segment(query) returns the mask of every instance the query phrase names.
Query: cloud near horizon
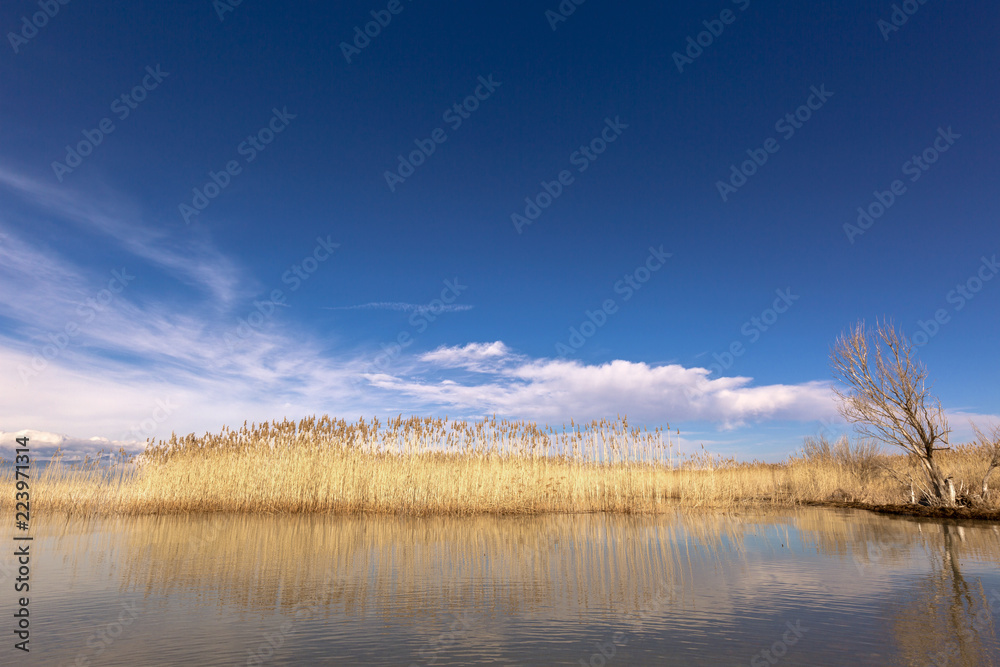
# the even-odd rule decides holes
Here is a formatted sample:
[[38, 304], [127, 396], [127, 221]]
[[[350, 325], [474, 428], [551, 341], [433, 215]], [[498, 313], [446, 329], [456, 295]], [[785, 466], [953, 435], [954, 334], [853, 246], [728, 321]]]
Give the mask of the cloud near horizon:
[[[828, 383], [810, 382], [794, 385], [751, 386], [752, 378], [738, 377], [709, 378], [709, 369], [687, 368], [676, 364], [653, 366], [643, 362], [616, 360], [593, 366], [574, 360], [544, 358], [532, 359], [516, 353], [500, 341], [439, 348], [419, 356], [408, 377], [377, 373], [367, 375], [372, 385], [443, 409], [468, 414], [503, 414], [538, 420], [566, 421], [627, 414], [638, 421], [711, 421], [728, 430], [754, 421], [777, 420], [810, 421], [834, 418], [836, 410]], [[432, 383], [421, 378], [421, 371], [440, 375], [444, 369], [468, 372], [461, 382], [448, 378]]]
[[14, 460], [15, 449], [22, 447], [16, 440], [20, 437], [27, 437], [33, 461], [48, 461], [58, 452], [65, 463], [82, 461], [88, 456], [93, 458], [100, 453], [105, 457], [119, 454], [122, 449], [128, 455], [139, 455], [146, 449], [144, 443], [132, 440], [119, 441], [101, 437], [77, 438], [59, 434], [29, 429], [24, 429], [17, 432], [0, 432], [0, 459], [4, 459], [9, 463]]

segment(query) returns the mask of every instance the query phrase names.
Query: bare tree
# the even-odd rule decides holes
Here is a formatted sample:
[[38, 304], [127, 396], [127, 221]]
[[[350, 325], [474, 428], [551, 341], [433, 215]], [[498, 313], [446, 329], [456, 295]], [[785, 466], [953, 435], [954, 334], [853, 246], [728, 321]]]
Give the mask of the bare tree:
[[840, 335], [831, 352], [831, 363], [835, 378], [847, 385], [847, 389], [833, 388], [840, 400], [839, 411], [848, 421], [857, 424], [858, 432], [883, 442], [903, 448], [918, 461], [925, 474], [932, 497], [939, 503], [950, 505], [954, 502], [953, 488], [942, 474], [934, 458], [934, 452], [943, 449], [950, 431], [940, 401], [930, 395], [930, 387], [926, 385], [927, 370], [916, 358], [914, 348], [906, 338], [898, 335], [892, 324], [883, 322], [872, 331], [859, 321], [848, 333]]

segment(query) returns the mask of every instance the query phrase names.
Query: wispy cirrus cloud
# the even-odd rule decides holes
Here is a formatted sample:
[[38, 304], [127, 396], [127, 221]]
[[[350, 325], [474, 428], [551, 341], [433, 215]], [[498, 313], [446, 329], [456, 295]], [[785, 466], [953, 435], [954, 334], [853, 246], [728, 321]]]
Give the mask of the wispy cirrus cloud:
[[475, 306], [466, 304], [436, 304], [432, 306], [425, 304], [416, 304], [401, 302], [369, 302], [371, 303], [347, 306], [330, 306], [322, 308], [329, 310], [386, 310], [402, 312], [432, 312], [436, 314], [446, 312], [460, 312], [470, 310]]
[[141, 211], [125, 197], [116, 192], [108, 190], [97, 196], [63, 186], [58, 187], [19, 173], [7, 166], [0, 164], [0, 186], [31, 206], [45, 212], [46, 216], [72, 223], [95, 234], [110, 237], [124, 250], [159, 267], [186, 283], [206, 290], [223, 306], [229, 305], [245, 292], [238, 267], [229, 257], [219, 252], [206, 240], [187, 233], [181, 236], [173, 236], [168, 232], [144, 223]]
[[[350, 360], [323, 357], [322, 346], [279, 325], [264, 327], [232, 349], [224, 339], [234, 328], [237, 315], [249, 308], [257, 282], [248, 270], [186, 230], [176, 239], [170, 230], [155, 230], [143, 225], [139, 213], [124, 200], [55, 188], [0, 167], [0, 198], [23, 205], [17, 214], [0, 211], [0, 313], [0, 363], [9, 381], [0, 385], [0, 428], [33, 428], [40, 431], [93, 435], [111, 442], [166, 436], [172, 430], [187, 432], [213, 429], [264, 412], [271, 416], [329, 409], [316, 396], [357, 409], [346, 378], [353, 375]], [[73, 227], [85, 230], [82, 245], [52, 243], [29, 226], [33, 219], [46, 221], [54, 229]], [[94, 267], [87, 243], [104, 246], [110, 241], [119, 247], [115, 266]], [[149, 422], [161, 401], [182, 405], [165, 419]], [[111, 283], [116, 274], [127, 278]], [[180, 290], [186, 284], [200, 289]]]

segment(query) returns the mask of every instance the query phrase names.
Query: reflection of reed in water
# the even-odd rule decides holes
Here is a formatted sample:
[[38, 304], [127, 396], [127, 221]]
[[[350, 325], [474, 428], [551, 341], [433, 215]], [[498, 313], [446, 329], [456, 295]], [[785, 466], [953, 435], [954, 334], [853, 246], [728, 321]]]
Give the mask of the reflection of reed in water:
[[[948, 524], [940, 522], [879, 515], [853, 511], [828, 511], [802, 513], [796, 517], [795, 524], [802, 534], [803, 540], [814, 545], [823, 554], [840, 556], [851, 559], [856, 567], [862, 571], [872, 567], [903, 567], [913, 562], [916, 557], [922, 563], [929, 557], [938, 557], [942, 552], [942, 545]], [[1000, 567], [1000, 525], [978, 524], [962, 530], [963, 539], [957, 542], [951, 541], [951, 552], [956, 559], [986, 563]], [[960, 529], [953, 526], [952, 531]]]
[[[275, 610], [285, 614], [303, 600], [325, 607], [325, 613], [374, 614], [384, 618], [427, 618], [473, 607], [495, 615], [551, 613], [568, 620], [579, 610], [607, 610], [607, 614], [625, 615], [656, 607], [683, 607], [694, 600], [698, 580], [711, 580], [714, 567], [733, 568], [742, 558], [743, 523], [714, 515], [673, 516], [569, 515], [517, 518], [373, 517], [206, 515], [202, 516], [138, 517], [95, 522], [88, 530], [100, 530], [106, 553], [122, 552], [122, 587], [155, 597], [185, 595], [210, 598], [245, 611]], [[77, 555], [70, 543], [59, 547]], [[88, 539], [74, 529], [75, 539]]]

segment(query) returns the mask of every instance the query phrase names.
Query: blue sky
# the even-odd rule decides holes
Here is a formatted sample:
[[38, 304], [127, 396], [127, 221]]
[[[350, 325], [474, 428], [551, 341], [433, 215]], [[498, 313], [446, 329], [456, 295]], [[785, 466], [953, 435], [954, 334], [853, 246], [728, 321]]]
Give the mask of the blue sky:
[[827, 355], [836, 335], [858, 319], [892, 318], [916, 342], [960, 440], [971, 416], [984, 423], [1000, 411], [996, 378], [1000, 301], [997, 166], [997, 7], [988, 3], [764, 3], [748, 0], [683, 3], [521, 2], [437, 6], [416, 2], [301, 2], [52, 3], [11, 0], [2, 9], [0, 129], [1, 432], [36, 430], [43, 439], [89, 447], [283, 417], [435, 414], [473, 418], [492, 413], [554, 424], [626, 414], [636, 423], [679, 427], [687, 445], [748, 458], [780, 458], [836, 418]]

